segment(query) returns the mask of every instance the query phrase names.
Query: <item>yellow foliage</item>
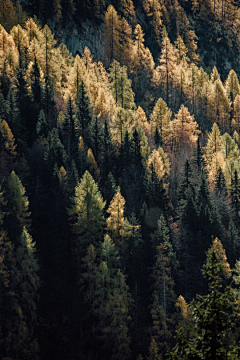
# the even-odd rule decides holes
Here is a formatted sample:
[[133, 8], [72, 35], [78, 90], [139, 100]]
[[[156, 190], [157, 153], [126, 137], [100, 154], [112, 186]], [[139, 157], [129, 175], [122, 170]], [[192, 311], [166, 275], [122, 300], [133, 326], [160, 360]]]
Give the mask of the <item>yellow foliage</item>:
[[99, 182], [100, 178], [100, 172], [97, 163], [93, 154], [92, 150], [89, 147], [87, 155], [87, 163], [89, 167], [89, 171], [93, 177], [95, 181]]
[[229, 263], [227, 262], [227, 258], [225, 250], [221, 242], [218, 238], [214, 238], [216, 239], [213, 242], [213, 249], [217, 251], [218, 256], [219, 260], [222, 264], [224, 266], [223, 270], [223, 274], [224, 278], [229, 279], [232, 275], [232, 271], [231, 271]]
[[168, 175], [170, 172], [170, 163], [165, 152], [164, 151], [160, 146], [157, 151], [155, 148], [150, 155], [148, 159], [147, 166], [148, 171], [151, 172], [151, 166], [152, 164], [155, 171], [159, 178], [160, 179], [161, 179], [165, 176], [163, 175]]

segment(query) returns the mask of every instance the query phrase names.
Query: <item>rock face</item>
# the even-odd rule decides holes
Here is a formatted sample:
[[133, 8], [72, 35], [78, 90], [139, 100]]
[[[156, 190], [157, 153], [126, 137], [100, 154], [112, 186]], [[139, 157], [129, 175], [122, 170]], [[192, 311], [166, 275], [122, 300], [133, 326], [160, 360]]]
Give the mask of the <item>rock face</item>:
[[92, 26], [94, 25], [88, 21], [86, 21], [83, 32], [79, 33], [75, 27], [70, 32], [65, 32], [63, 37], [63, 41], [66, 45], [71, 53], [72, 53], [74, 57], [77, 53], [83, 53], [85, 48], [88, 47], [95, 60], [99, 61], [102, 56], [104, 52], [104, 48], [103, 43], [104, 43], [103, 32], [103, 25], [96, 27]]

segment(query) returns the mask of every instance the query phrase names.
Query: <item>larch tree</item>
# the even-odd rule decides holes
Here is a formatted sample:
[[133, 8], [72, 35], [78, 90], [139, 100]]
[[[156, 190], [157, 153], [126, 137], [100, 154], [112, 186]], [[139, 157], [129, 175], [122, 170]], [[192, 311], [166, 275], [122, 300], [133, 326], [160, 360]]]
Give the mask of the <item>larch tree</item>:
[[111, 128], [112, 130], [113, 138], [116, 142], [120, 144], [123, 142], [126, 132], [127, 131], [131, 130], [132, 125], [133, 121], [132, 113], [129, 111], [122, 108], [117, 108], [115, 113], [112, 119], [112, 124]]
[[16, 150], [17, 145], [15, 143], [15, 139], [10, 128], [9, 128], [8, 124], [4, 119], [3, 122], [0, 118], [0, 155], [1, 153], [0, 160], [1, 168], [0, 172], [1, 176], [8, 176], [14, 168], [14, 161], [15, 163], [17, 153]]
[[151, 174], [151, 168], [152, 166], [159, 179], [160, 180], [164, 178], [164, 176], [165, 176], [169, 175], [170, 171], [170, 163], [166, 153], [164, 151], [162, 147], [159, 147], [157, 151], [155, 148], [149, 156], [147, 163], [147, 169], [150, 174]]
[[[212, 127], [212, 129], [210, 133], [208, 133], [208, 140], [205, 149], [203, 157], [206, 164], [205, 168], [208, 173], [210, 174], [213, 169], [212, 164], [215, 160], [217, 157], [219, 153], [221, 153], [223, 146], [222, 137], [221, 139], [220, 131], [216, 123], [214, 123]], [[215, 175], [218, 169], [218, 164], [215, 170]]]
[[162, 360], [162, 357], [160, 353], [159, 355], [159, 348], [157, 344], [157, 343], [154, 338], [151, 338], [151, 342], [149, 348], [149, 355], [147, 359], [148, 360]]
[[232, 129], [232, 126], [236, 120], [233, 121], [234, 116], [236, 113], [235, 109], [234, 108], [235, 103], [235, 99], [237, 95], [240, 95], [240, 86], [239, 81], [237, 75], [234, 70], [230, 70], [230, 71], [224, 85], [225, 88], [228, 96], [230, 100], [231, 107], [230, 112], [230, 120], [229, 118], [230, 124], [230, 129]]
[[121, 30], [121, 23], [120, 18], [115, 9], [112, 5], [109, 5], [105, 14], [105, 20], [104, 24], [105, 30], [105, 45], [106, 57], [106, 61], [109, 65], [114, 60], [120, 61], [121, 47], [120, 42], [121, 36], [120, 38]]
[[226, 91], [220, 79], [217, 79], [214, 83], [213, 90], [211, 94], [210, 95], [209, 100], [211, 108], [211, 114], [212, 122], [216, 122], [218, 123], [222, 133], [226, 131], [231, 131], [230, 114], [231, 105], [230, 100], [227, 95]]
[[87, 153], [87, 157], [86, 162], [90, 173], [96, 182], [99, 183], [100, 179], [100, 173], [97, 162], [96, 161], [94, 155], [92, 151], [93, 150], [89, 148]]
[[167, 106], [165, 102], [162, 98], [159, 98], [156, 103], [150, 116], [150, 118], [151, 130], [152, 136], [157, 128], [158, 130], [161, 138], [164, 143], [164, 139], [165, 141], [166, 136], [169, 131], [169, 124], [171, 119], [172, 113], [170, 109]]
[[192, 145], [196, 143], [200, 130], [196, 129], [198, 128], [198, 124], [197, 123], [194, 119], [194, 115], [190, 115], [189, 110], [183, 105], [182, 104], [178, 112], [173, 120], [175, 124], [176, 135], [178, 144], [180, 144], [183, 140], [184, 139]]
[[232, 104], [234, 103], [235, 98], [237, 94], [240, 95], [240, 86], [238, 78], [236, 72], [232, 69], [231, 69], [226, 80], [224, 84], [224, 86]]
[[86, 66], [85, 66], [83, 61], [78, 54], [77, 54], [74, 59], [74, 62], [71, 68], [70, 67], [68, 82], [70, 88], [69, 89], [70, 93], [74, 100], [75, 99], [76, 99], [81, 82], [86, 82], [87, 74]]
[[122, 257], [123, 263], [124, 270], [126, 265], [127, 245], [127, 241], [126, 237], [128, 236], [128, 223], [124, 216], [125, 201], [124, 197], [120, 194], [120, 189], [118, 189], [111, 202], [107, 210], [109, 216], [106, 221], [107, 223], [107, 232], [114, 242], [119, 252]]
[[121, 22], [121, 41], [120, 39], [121, 45], [121, 64], [128, 66], [131, 61], [132, 56], [133, 40], [132, 29], [125, 18], [123, 18]]
[[73, 254], [76, 260], [78, 275], [80, 270], [82, 257], [86, 254], [87, 248], [91, 243], [98, 250], [103, 237], [103, 232], [105, 224], [105, 220], [103, 214], [105, 203], [99, 190], [97, 185], [88, 171], [86, 171], [75, 189], [75, 194], [71, 199], [71, 205], [68, 210], [69, 220], [72, 228], [72, 232], [74, 236], [72, 240], [72, 246]]
[[167, 106], [170, 107], [171, 103], [171, 97], [174, 90], [176, 80], [177, 76], [176, 68], [177, 62], [177, 55], [175, 46], [171, 43], [166, 31], [163, 33], [162, 48], [161, 53], [159, 59], [160, 65], [156, 69], [156, 74], [159, 73], [160, 80], [156, 81], [157, 86], [159, 81], [163, 88], [163, 94], [160, 95], [166, 102]]
[[140, 24], [137, 24], [134, 30], [134, 38], [132, 52], [132, 62], [128, 65], [132, 66], [130, 68], [131, 78], [133, 82], [133, 89], [135, 93], [136, 98], [136, 102], [139, 102], [142, 98], [146, 96], [146, 92], [150, 85], [153, 72], [155, 64], [152, 55], [150, 51], [144, 44], [144, 34]]
[[119, 63], [115, 60], [114, 60], [111, 65], [109, 69], [109, 73], [111, 80], [110, 84], [110, 88], [111, 90], [117, 106], [127, 110], [127, 109], [131, 109], [135, 107], [134, 98], [134, 94], [131, 87], [131, 81], [128, 77], [127, 72], [127, 67], [125, 66], [121, 67]]

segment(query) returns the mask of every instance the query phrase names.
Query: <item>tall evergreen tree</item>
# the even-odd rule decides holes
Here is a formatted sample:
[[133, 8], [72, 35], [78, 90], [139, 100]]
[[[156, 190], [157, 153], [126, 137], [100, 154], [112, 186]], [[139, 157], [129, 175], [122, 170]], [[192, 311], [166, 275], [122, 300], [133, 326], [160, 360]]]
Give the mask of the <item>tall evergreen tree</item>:
[[135, 107], [134, 100], [134, 94], [131, 87], [131, 81], [132, 80], [128, 79], [127, 70], [126, 66], [121, 67], [119, 63], [115, 60], [111, 63], [109, 70], [111, 80], [110, 87], [114, 98], [117, 105], [122, 108], [125, 109], [131, 109]]
[[227, 265], [223, 258], [221, 258], [221, 242], [216, 238], [207, 253], [207, 258], [206, 263], [203, 268], [203, 275], [208, 281], [209, 290], [207, 295], [202, 296], [198, 295], [196, 300], [193, 301], [191, 305], [195, 322], [195, 327], [197, 331], [197, 335], [191, 340], [187, 341], [184, 333], [182, 329], [178, 330], [177, 344], [173, 351], [169, 355], [169, 359], [207, 359], [205, 360], [236, 359], [239, 357], [239, 347], [230, 341], [228, 335], [232, 330], [238, 318], [237, 310], [233, 298], [233, 289], [229, 286], [222, 290], [221, 277]]
[[35, 245], [26, 227], [30, 226], [29, 212], [28, 209], [29, 203], [25, 194], [25, 190], [16, 174], [13, 171], [8, 178], [3, 182], [4, 197], [1, 197], [1, 202], [0, 206], [3, 217], [1, 225], [1, 243], [0, 272], [1, 276], [0, 281], [0, 301], [1, 305], [0, 309], [1, 321], [0, 344], [0, 351], [1, 357], [35, 359], [37, 355], [38, 345], [34, 332], [36, 324], [36, 306], [38, 298], [38, 290], [40, 284], [38, 274], [38, 266], [35, 254]]
[[107, 231], [110, 236], [113, 240], [119, 252], [122, 257], [124, 271], [126, 266], [127, 248], [127, 231], [128, 225], [127, 221], [124, 217], [125, 200], [121, 193], [119, 188], [111, 201], [107, 212], [110, 215], [107, 219]]
[[76, 114], [77, 118], [78, 134], [79, 136], [83, 136], [84, 142], [88, 145], [90, 140], [89, 139], [90, 136], [89, 129], [92, 119], [92, 113], [90, 105], [90, 100], [88, 94], [86, 90], [85, 84], [81, 80], [78, 90], [76, 102]]
[[68, 210], [71, 225], [74, 236], [72, 240], [72, 245], [73, 253], [77, 262], [77, 270], [80, 271], [81, 261], [82, 257], [86, 254], [87, 248], [91, 243], [96, 249], [99, 249], [103, 236], [105, 221], [103, 214], [103, 210], [105, 206], [105, 203], [99, 190], [97, 185], [88, 171], [86, 171], [81, 180], [75, 188], [75, 194], [71, 199], [71, 206]]

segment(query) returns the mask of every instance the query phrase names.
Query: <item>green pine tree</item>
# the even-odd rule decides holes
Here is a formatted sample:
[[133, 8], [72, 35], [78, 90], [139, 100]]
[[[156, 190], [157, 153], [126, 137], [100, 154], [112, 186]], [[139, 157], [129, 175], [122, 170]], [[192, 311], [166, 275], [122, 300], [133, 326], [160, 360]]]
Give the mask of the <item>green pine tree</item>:
[[209, 290], [207, 295], [202, 296], [198, 295], [196, 300], [191, 303], [191, 307], [197, 333], [192, 340], [187, 340], [183, 330], [179, 328], [177, 339], [177, 344], [171, 353], [169, 353], [169, 359], [187, 360], [194, 359], [215, 360], [234, 359], [238, 359], [240, 351], [238, 346], [233, 343], [229, 335], [232, 331], [239, 317], [237, 307], [234, 301], [234, 295], [232, 287], [228, 286], [223, 289], [221, 276], [227, 266], [226, 260], [221, 257], [222, 247], [220, 241], [216, 238], [213, 242], [207, 253], [207, 258], [206, 263], [203, 267], [203, 276], [207, 279]]

